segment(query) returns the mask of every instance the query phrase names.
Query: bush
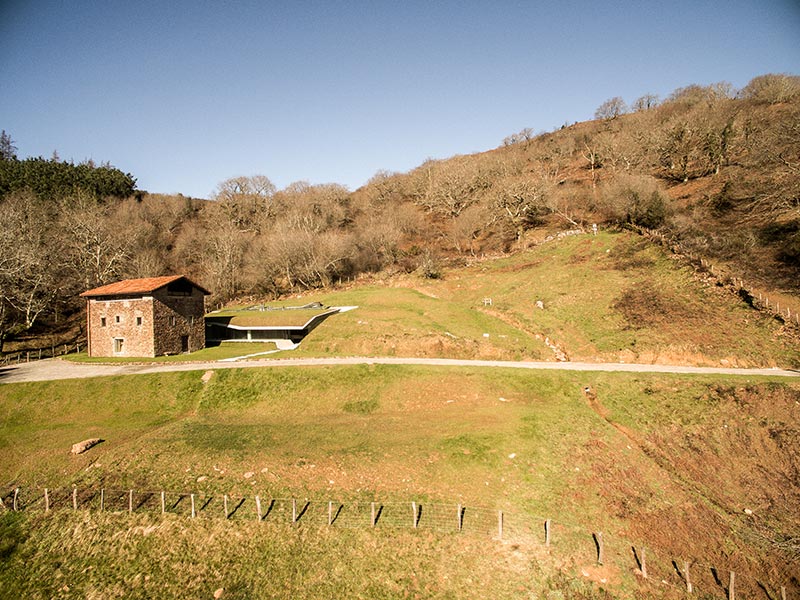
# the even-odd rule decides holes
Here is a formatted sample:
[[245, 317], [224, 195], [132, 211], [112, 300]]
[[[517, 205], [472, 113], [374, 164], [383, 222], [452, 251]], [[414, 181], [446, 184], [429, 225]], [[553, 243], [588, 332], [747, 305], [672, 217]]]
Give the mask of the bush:
[[661, 189], [656, 179], [648, 176], [631, 176], [625, 175], [616, 178], [602, 186], [600, 208], [608, 220], [618, 223], [628, 223], [652, 229], [658, 228], [666, 222], [670, 214], [668, 197]]
[[440, 279], [442, 276], [441, 266], [438, 259], [429, 252], [431, 251], [425, 251], [420, 264], [420, 271], [423, 277], [427, 279]]

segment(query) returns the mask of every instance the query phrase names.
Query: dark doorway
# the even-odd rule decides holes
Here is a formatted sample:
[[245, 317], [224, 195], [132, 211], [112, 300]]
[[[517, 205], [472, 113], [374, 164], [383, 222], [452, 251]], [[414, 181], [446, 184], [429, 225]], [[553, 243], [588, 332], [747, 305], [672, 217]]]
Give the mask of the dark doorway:
[[181, 336], [181, 353], [185, 353], [189, 351], [189, 336], [187, 335], [183, 335], [185, 336]]

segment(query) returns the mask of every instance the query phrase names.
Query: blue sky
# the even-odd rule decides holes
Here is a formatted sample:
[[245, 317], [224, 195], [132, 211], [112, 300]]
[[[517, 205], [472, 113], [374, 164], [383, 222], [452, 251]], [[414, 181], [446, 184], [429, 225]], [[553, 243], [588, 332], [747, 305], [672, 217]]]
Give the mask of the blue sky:
[[208, 197], [218, 183], [231, 176], [264, 174], [281, 189], [293, 181], [338, 182], [355, 190], [379, 170], [406, 171], [429, 159], [493, 149], [508, 135], [528, 126], [538, 132], [590, 118], [604, 100], [619, 95], [629, 103], [646, 92], [666, 96], [680, 86], [726, 81], [741, 88], [754, 76], [770, 72], [800, 74], [800, 4], [797, 0], [613, 2], [584, 1], [404, 2], [291, 2], [75, 1], [0, 0], [0, 126], [15, 140], [20, 157], [58, 154], [62, 159], [106, 161], [136, 177], [140, 190]]

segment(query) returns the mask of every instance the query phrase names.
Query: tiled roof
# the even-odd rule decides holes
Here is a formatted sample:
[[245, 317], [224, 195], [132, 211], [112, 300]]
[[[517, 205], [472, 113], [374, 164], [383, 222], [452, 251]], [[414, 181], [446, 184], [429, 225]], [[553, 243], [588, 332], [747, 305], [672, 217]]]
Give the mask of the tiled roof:
[[200, 290], [205, 294], [210, 294], [207, 290], [181, 275], [167, 276], [125, 280], [105, 285], [82, 293], [80, 297], [135, 295], [151, 293], [175, 281], [184, 279]]

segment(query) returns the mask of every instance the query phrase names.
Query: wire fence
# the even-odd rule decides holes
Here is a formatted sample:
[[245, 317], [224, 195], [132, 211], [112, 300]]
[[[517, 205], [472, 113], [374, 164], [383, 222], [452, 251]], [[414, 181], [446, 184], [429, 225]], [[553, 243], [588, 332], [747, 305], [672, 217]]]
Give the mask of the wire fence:
[[755, 286], [726, 271], [704, 258], [696, 255], [693, 251], [677, 240], [673, 239], [661, 232], [634, 225], [627, 225], [630, 229], [643, 236], [655, 241], [678, 256], [684, 257], [691, 266], [697, 270], [703, 272], [722, 286], [727, 288], [756, 310], [766, 313], [788, 325], [800, 326], [800, 311], [785, 304], [782, 306], [780, 301], [769, 297]]
[[[155, 491], [106, 488], [79, 488], [74, 486], [42, 489], [14, 488], [0, 497], [0, 511], [94, 511], [121, 515], [139, 513], [174, 515], [188, 519], [215, 519], [242, 522], [346, 529], [371, 528], [376, 530], [421, 529], [438, 532], [475, 534], [498, 540], [525, 540], [556, 556], [572, 559], [587, 577], [589, 566], [613, 565], [636, 574], [641, 585], [648, 589], [671, 588], [689, 595], [730, 600], [738, 598], [776, 600], [800, 597], [800, 561], [785, 565], [777, 582], [775, 576], [760, 578], [740, 572], [746, 561], [712, 564], [696, 558], [667, 556], [644, 546], [569, 522], [481, 507], [452, 503], [409, 501], [360, 501], [348, 499], [324, 500], [195, 492]], [[741, 565], [738, 575], [735, 564]]]

